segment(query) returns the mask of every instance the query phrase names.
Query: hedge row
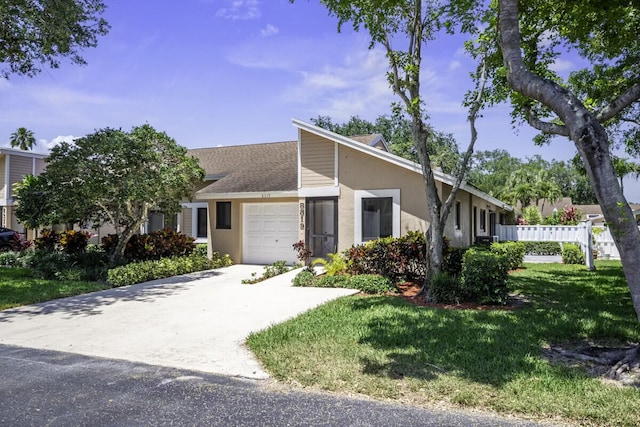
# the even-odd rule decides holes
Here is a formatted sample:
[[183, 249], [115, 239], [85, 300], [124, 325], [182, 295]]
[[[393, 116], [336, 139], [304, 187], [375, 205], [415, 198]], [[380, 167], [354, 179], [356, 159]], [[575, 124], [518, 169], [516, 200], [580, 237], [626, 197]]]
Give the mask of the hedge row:
[[310, 271], [306, 269], [300, 272], [293, 280], [293, 285], [300, 287], [308, 287], [341, 288], [356, 289], [367, 294], [382, 294], [390, 292], [395, 292], [398, 290], [392, 284], [389, 278], [371, 274], [353, 275], [316, 276]]
[[232, 264], [232, 262], [228, 255], [220, 256], [220, 254], [214, 252], [212, 259], [197, 254], [195, 255], [137, 262], [114, 268], [109, 270], [107, 278], [108, 283], [115, 287], [130, 285], [147, 281], [180, 275], [198, 271], [213, 269], [228, 266]]

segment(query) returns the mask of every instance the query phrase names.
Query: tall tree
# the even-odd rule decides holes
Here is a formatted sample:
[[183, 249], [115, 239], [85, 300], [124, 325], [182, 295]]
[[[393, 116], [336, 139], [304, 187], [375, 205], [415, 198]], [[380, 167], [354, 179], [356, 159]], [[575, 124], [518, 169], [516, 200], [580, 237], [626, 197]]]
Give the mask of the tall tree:
[[11, 135], [10, 143], [11, 147], [16, 148], [27, 151], [32, 149], [36, 141], [33, 132], [24, 127], [20, 127], [14, 132]]
[[[379, 44], [385, 49], [389, 63], [389, 71], [387, 77], [392, 89], [402, 102], [395, 109], [402, 110], [408, 115], [411, 122], [412, 137], [417, 156], [421, 165], [425, 188], [428, 228], [426, 234], [428, 247], [427, 254], [427, 272], [423, 292], [428, 292], [431, 276], [442, 271], [444, 240], [444, 227], [459, 188], [462, 183], [477, 137], [475, 122], [482, 100], [481, 96], [484, 83], [484, 67], [480, 67], [480, 77], [476, 93], [468, 99], [470, 106], [469, 120], [471, 129], [470, 143], [460, 163], [458, 176], [447, 199], [443, 201], [439, 195], [433, 169], [432, 158], [428, 145], [432, 131], [426, 122], [426, 115], [421, 89], [421, 72], [424, 48], [441, 26], [439, 5], [438, 1], [411, 0], [378, 2], [373, 8], [370, 0], [320, 0], [330, 13], [339, 19], [338, 30], [346, 23], [351, 23], [355, 31], [364, 27], [371, 37], [371, 47]], [[396, 45], [406, 43], [404, 49], [396, 49]]]
[[630, 175], [634, 175], [637, 179], [640, 175], [640, 167], [637, 163], [633, 162], [626, 158], [622, 158], [614, 156], [613, 155], [612, 160], [616, 175], [619, 179], [621, 189], [624, 191], [624, 178]]
[[[619, 251], [636, 313], [640, 321], [640, 238], [640, 232], [618, 181], [610, 153], [610, 140], [604, 125], [619, 117], [631, 108], [637, 108], [640, 97], [640, 43], [638, 32], [640, 25], [640, 6], [638, 2], [626, 0], [610, 0], [606, 2], [541, 0], [526, 2], [515, 0], [499, 0], [495, 27], [507, 84], [513, 91], [510, 96], [515, 113], [546, 135], [557, 135], [567, 137], [575, 144]], [[594, 88], [586, 97], [572, 81], [564, 82], [553, 70], [553, 64], [559, 54], [558, 46], [574, 50], [588, 65], [581, 73], [589, 78]], [[637, 347], [614, 367], [613, 374], [639, 352]]]
[[12, 74], [32, 76], [41, 71], [43, 66], [57, 68], [62, 58], [66, 58], [77, 64], [86, 64], [79, 51], [84, 48], [96, 47], [98, 37], [108, 33], [109, 25], [101, 16], [104, 12], [106, 7], [103, 0], [1, 0], [0, 5], [0, 77], [8, 78]]
[[[40, 218], [35, 211], [18, 215], [20, 219], [25, 218], [33, 224], [91, 221], [95, 224], [109, 223], [115, 226], [118, 242], [111, 257], [113, 263], [122, 258], [127, 242], [147, 219], [150, 209], [157, 209], [170, 215], [180, 210], [180, 202], [190, 198], [196, 184], [202, 180], [204, 172], [198, 165], [197, 159], [187, 155], [187, 150], [163, 132], [159, 132], [149, 125], [142, 125], [127, 133], [120, 130], [106, 128], [76, 140], [72, 143], [64, 142], [52, 149], [45, 172], [37, 178], [37, 182], [27, 183], [36, 191], [45, 192], [49, 209]], [[32, 194], [26, 191], [18, 194], [17, 201], [19, 206], [31, 206]]]

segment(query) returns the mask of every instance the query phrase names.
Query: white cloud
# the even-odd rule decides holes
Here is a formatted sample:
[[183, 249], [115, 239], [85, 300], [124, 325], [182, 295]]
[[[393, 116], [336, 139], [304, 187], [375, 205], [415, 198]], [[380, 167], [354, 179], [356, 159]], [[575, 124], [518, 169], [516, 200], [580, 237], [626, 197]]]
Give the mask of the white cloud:
[[256, 19], [262, 15], [258, 6], [260, 1], [256, 0], [226, 0], [226, 2], [229, 6], [218, 9], [216, 16], [226, 19], [237, 20], [245, 20]]
[[36, 85], [28, 87], [28, 95], [32, 97], [35, 101], [41, 104], [56, 108], [63, 107], [77, 107], [78, 105], [93, 106], [113, 104], [119, 102], [117, 98], [95, 93], [90, 93], [79, 91], [58, 86], [45, 86]]
[[313, 115], [321, 114], [330, 116], [337, 121], [344, 121], [355, 115], [372, 119], [383, 113], [381, 111], [390, 112], [390, 103], [395, 100], [385, 76], [388, 68], [387, 60], [382, 49], [360, 49], [349, 54], [344, 55], [342, 61], [336, 64], [326, 64], [317, 71], [298, 71], [302, 79], [296, 84], [290, 85], [283, 94], [285, 101], [300, 104]]
[[449, 68], [448, 66], [449, 71], [452, 71], [457, 69], [461, 67], [461, 65], [460, 61], [456, 60], [454, 60], [449, 63]]
[[61, 135], [56, 137], [49, 141], [45, 139], [39, 139], [36, 143], [33, 151], [38, 152], [48, 152], [55, 146], [63, 142], [67, 142], [71, 143], [78, 138], [72, 135], [68, 135], [64, 136]]
[[266, 37], [277, 34], [279, 32], [279, 28], [278, 27], [271, 24], [269, 24], [264, 28], [260, 31], [260, 32], [263, 37]]
[[554, 62], [554, 63], [550, 65], [550, 69], [560, 74], [565, 73], [565, 72], [575, 70], [576, 68], [575, 64], [571, 61], [560, 58], [557, 58]]

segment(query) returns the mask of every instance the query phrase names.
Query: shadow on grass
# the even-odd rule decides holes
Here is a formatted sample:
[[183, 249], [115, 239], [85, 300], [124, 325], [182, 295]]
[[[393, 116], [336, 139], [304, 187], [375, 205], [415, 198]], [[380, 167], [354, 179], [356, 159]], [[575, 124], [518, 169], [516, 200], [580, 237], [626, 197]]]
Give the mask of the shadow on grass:
[[188, 288], [190, 282], [201, 279], [213, 277], [220, 275], [218, 271], [209, 270], [185, 275], [151, 281], [123, 287], [115, 288], [33, 304], [0, 311], [0, 322], [10, 322], [18, 318], [24, 319], [29, 317], [61, 312], [70, 317], [75, 316], [89, 316], [101, 314], [103, 307], [112, 305], [117, 302], [126, 301], [146, 302], [151, 303], [161, 298], [165, 298], [179, 293]]
[[556, 369], [556, 375], [569, 376], [577, 373], [548, 366], [540, 357], [543, 344], [581, 338], [612, 338], [622, 340], [639, 339], [640, 335], [627, 288], [620, 268], [606, 268], [593, 272], [564, 272], [560, 269], [530, 275], [524, 274], [512, 276], [512, 286], [532, 301], [517, 310], [479, 311], [416, 307], [399, 298], [387, 297], [358, 298], [350, 302], [354, 311], [361, 311], [366, 321], [366, 332], [360, 337], [360, 342], [381, 351], [384, 357], [360, 357], [364, 373], [397, 379], [407, 377], [428, 381], [442, 372], [453, 373], [476, 382], [499, 386], [521, 375], [530, 376], [537, 370]]

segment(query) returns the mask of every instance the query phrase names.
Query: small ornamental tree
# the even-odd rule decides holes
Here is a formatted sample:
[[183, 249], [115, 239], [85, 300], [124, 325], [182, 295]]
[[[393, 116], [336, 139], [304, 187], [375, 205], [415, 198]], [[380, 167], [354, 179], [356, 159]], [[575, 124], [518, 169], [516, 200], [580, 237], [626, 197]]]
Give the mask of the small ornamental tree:
[[107, 222], [115, 226], [118, 242], [111, 255], [111, 262], [116, 263], [122, 259], [127, 242], [147, 219], [150, 208], [172, 215], [180, 210], [180, 202], [190, 198], [196, 184], [203, 179], [204, 172], [195, 158], [187, 155], [187, 150], [163, 132], [159, 132], [149, 125], [132, 128], [131, 132], [107, 128], [81, 138], [72, 143], [64, 142], [52, 149], [45, 172], [32, 185], [24, 186], [42, 192], [48, 208], [46, 212], [26, 211], [26, 205], [37, 206], [32, 201], [34, 195], [26, 189], [17, 193], [18, 205], [24, 207], [23, 211], [18, 211], [18, 219], [26, 218], [32, 225], [49, 225], [57, 223], [82, 222], [92, 222], [97, 225]]

